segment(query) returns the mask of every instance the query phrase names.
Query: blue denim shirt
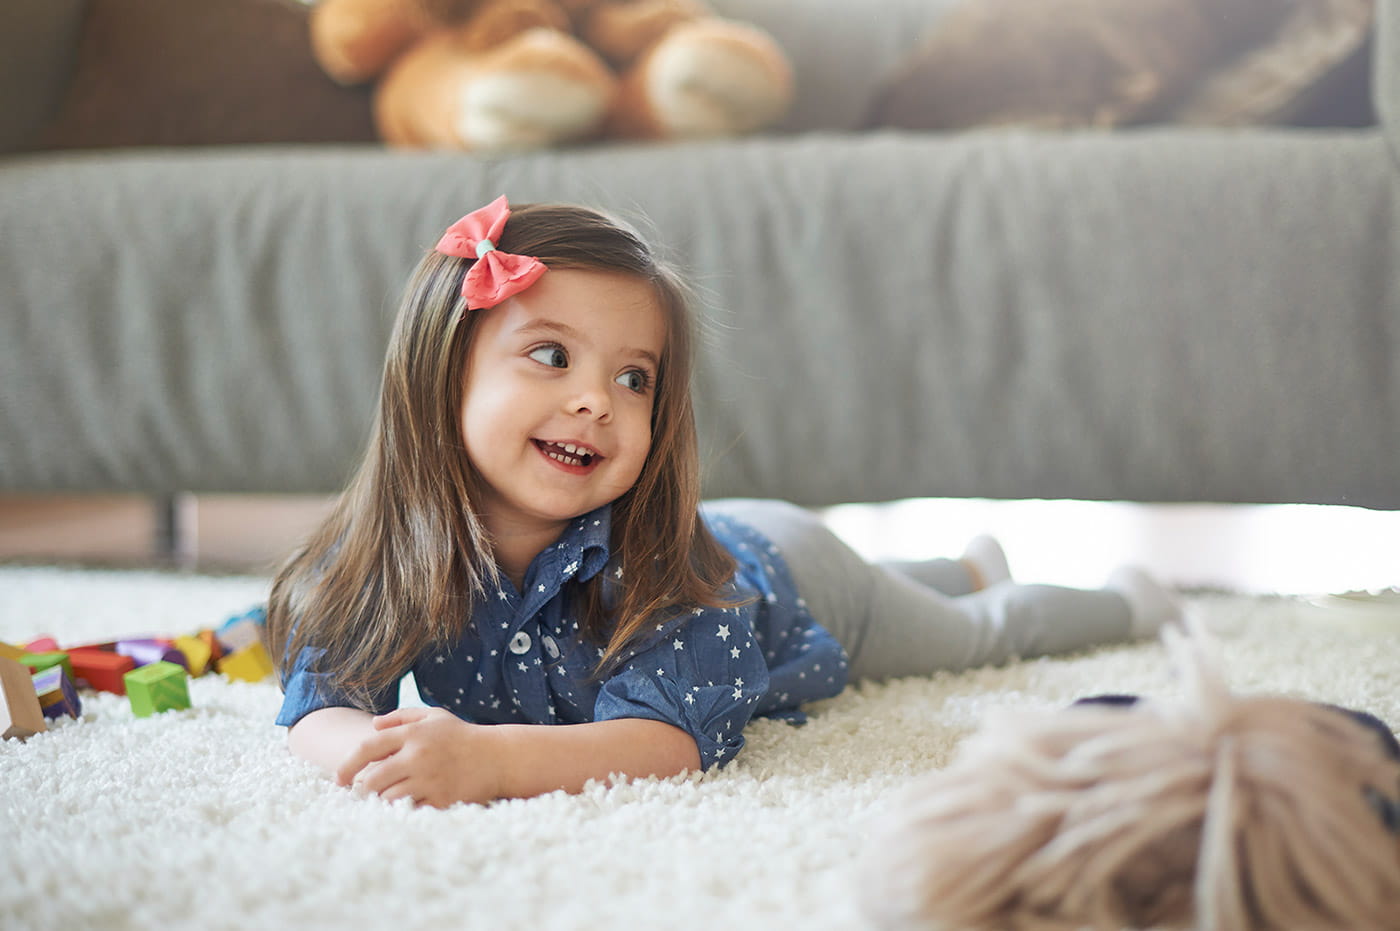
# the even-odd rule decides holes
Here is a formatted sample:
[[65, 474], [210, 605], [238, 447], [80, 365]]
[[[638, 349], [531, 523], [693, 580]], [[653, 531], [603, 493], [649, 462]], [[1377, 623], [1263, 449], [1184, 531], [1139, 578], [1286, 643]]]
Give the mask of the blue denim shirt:
[[[602, 571], [621, 581], [623, 569], [609, 554], [610, 508], [606, 506], [572, 522], [554, 545], [537, 555], [527, 571], [522, 592], [503, 580], [501, 589], [472, 605], [473, 622], [457, 643], [423, 653], [411, 668], [423, 701], [474, 723], [568, 724], [623, 718], [653, 719], [675, 725], [694, 736], [704, 769], [730, 761], [743, 745], [742, 731], [753, 716], [776, 716], [801, 724], [800, 704], [838, 694], [848, 682], [848, 660], [840, 644], [810, 616], [777, 549], [754, 529], [722, 515], [704, 517], [718, 541], [735, 556], [739, 568], [725, 596], [743, 602], [726, 609], [700, 608], [660, 624], [601, 680], [593, 674], [602, 650], [584, 638], [563, 587], [571, 579], [586, 581]], [[318, 708], [349, 704], [326, 675], [310, 672], [305, 651], [286, 676], [284, 702], [276, 723], [288, 726]], [[374, 712], [383, 714], [397, 707], [397, 685], [376, 697]]]

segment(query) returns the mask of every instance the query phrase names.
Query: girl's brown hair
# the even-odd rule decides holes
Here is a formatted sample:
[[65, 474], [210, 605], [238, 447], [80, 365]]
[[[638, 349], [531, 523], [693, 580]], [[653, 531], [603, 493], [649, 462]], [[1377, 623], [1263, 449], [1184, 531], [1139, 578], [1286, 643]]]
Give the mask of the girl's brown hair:
[[[269, 601], [267, 639], [284, 677], [305, 647], [319, 649], [312, 670], [327, 674], [358, 708], [372, 709], [372, 697], [391, 687], [426, 648], [450, 644], [471, 626], [471, 604], [499, 584], [490, 538], [472, 506], [482, 481], [468, 461], [459, 428], [469, 350], [482, 313], [464, 312], [460, 282], [473, 261], [430, 252], [417, 266], [405, 291], [387, 350], [377, 414], [363, 462], [329, 517], [276, 574]], [[662, 615], [673, 615], [697, 605], [721, 605], [720, 589], [734, 572], [734, 562], [699, 519], [699, 459], [690, 390], [693, 332], [684, 285], [635, 233], [600, 213], [565, 204], [516, 206], [497, 245], [504, 251], [538, 257], [547, 267], [600, 270], [635, 275], [651, 284], [667, 322], [667, 338], [658, 374], [650, 451], [636, 484], [612, 504], [611, 550], [625, 570], [621, 591], [604, 606], [602, 574], [572, 587], [584, 634], [605, 649], [598, 669], [607, 668]]]

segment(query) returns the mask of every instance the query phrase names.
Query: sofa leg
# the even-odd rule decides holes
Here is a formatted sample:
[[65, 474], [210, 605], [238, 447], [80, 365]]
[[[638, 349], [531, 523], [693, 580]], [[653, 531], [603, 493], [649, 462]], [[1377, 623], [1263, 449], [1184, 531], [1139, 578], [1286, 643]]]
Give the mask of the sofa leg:
[[192, 568], [197, 560], [197, 529], [198, 521], [197, 500], [194, 494], [181, 492], [153, 498], [154, 522], [154, 556], [159, 562], [180, 568]]

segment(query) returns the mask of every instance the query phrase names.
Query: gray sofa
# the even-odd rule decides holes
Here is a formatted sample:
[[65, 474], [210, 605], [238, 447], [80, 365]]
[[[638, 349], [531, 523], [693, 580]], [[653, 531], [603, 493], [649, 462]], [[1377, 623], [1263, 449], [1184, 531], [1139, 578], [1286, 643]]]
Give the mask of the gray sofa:
[[[707, 329], [696, 385], [708, 494], [778, 496], [813, 505], [919, 496], [1330, 503], [1400, 508], [1400, 0], [1382, 0], [1374, 59], [1377, 126], [1353, 129], [1160, 129], [1070, 133], [857, 131], [861, 112], [887, 64], [909, 48], [946, 3], [735, 0], [714, 3], [768, 27], [795, 57], [800, 95], [786, 123], [767, 135], [728, 141], [655, 145], [597, 145], [496, 158], [333, 144], [0, 154], [0, 492], [327, 492], [343, 484], [365, 441], [393, 304], [409, 268], [451, 220], [491, 198], [580, 201], [621, 212], [650, 227], [701, 289]], [[4, 140], [16, 150], [60, 94], [80, 1], [42, 0], [49, 13], [23, 37], [0, 22], [0, 80], [25, 89], [26, 106], [7, 108]]]

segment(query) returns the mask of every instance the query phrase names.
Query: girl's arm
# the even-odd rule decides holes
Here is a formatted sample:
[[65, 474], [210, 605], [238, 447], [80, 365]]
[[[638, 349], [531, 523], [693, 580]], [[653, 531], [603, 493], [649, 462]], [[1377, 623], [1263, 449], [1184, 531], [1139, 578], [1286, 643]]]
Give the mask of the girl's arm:
[[371, 719], [373, 732], [349, 753], [336, 770], [337, 782], [377, 793], [389, 801], [409, 796], [419, 803], [445, 807], [459, 801], [484, 802], [506, 797], [530, 797], [559, 789], [578, 793], [591, 778], [601, 780], [616, 772], [626, 777], [667, 776], [701, 768], [695, 739], [678, 727], [654, 720], [627, 718], [572, 725], [475, 725], [463, 721], [441, 708], [409, 708]]
[[349, 707], [325, 707], [309, 713], [296, 722], [289, 730], [287, 746], [294, 755], [313, 763], [333, 774], [354, 749], [375, 733], [374, 718], [370, 713]]

